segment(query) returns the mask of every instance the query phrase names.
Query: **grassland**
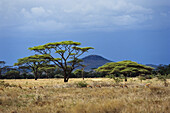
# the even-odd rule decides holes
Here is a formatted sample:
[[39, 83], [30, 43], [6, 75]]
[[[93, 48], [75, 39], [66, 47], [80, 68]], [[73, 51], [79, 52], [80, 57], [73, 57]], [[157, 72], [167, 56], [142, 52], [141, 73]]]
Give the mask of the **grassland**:
[[[113, 79], [104, 78], [100, 78], [92, 79], [94, 78], [84, 79], [90, 85], [94, 88], [81, 88], [77, 86], [78, 81], [79, 83], [83, 79], [70, 79], [68, 83], [64, 83], [62, 79], [40, 79], [36, 81], [28, 79], [18, 80], [0, 80], [0, 113], [170, 113], [170, 86], [166, 87], [161, 82], [156, 79], [146, 80], [141, 83], [137, 78], [132, 79], [128, 79], [127, 87], [122, 88], [121, 85], [116, 84]], [[146, 82], [152, 84], [148, 87], [145, 86]], [[125, 84], [123, 82], [119, 84]], [[94, 86], [102, 86], [100, 87], [96, 87]], [[170, 82], [170, 80], [167, 81]]]

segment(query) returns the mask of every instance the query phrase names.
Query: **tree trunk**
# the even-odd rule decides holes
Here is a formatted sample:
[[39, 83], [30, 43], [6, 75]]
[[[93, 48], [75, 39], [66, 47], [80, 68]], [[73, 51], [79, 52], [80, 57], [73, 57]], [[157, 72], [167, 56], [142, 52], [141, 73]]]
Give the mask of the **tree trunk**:
[[39, 79], [38, 78], [38, 73], [36, 72], [34, 72], [35, 80]]
[[125, 82], [127, 82], [127, 76], [125, 76]]
[[84, 68], [82, 71], [82, 77], [84, 81]]
[[64, 82], [68, 82], [69, 77], [67, 73], [65, 71], [64, 73]]
[[35, 77], [35, 81], [36, 80], [39, 78]]
[[68, 81], [67, 77], [64, 77], [64, 82], [68, 82]]

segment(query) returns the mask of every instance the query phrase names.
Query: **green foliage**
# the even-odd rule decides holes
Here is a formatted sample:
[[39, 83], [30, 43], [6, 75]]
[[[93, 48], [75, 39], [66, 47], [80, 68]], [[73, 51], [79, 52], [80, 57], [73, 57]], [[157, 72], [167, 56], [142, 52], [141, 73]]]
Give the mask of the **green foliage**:
[[54, 53], [65, 53], [67, 51], [63, 50], [58, 50]]
[[165, 80], [169, 77], [166, 75], [158, 75], [156, 76], [159, 80], [163, 81], [167, 81]]
[[167, 77], [167, 79], [170, 79], [170, 74], [168, 74]]
[[108, 75], [106, 75], [107, 78], [114, 79], [114, 80], [117, 84], [121, 82], [122, 82], [122, 78], [120, 77], [116, 77], [112, 74]]
[[165, 86], [167, 87], [168, 85], [167, 80], [169, 77], [169, 75], [157, 75], [157, 78], [162, 81], [163, 81]]
[[84, 81], [81, 81], [77, 83], [77, 86], [80, 87], [87, 87], [88, 84]]
[[[46, 55], [46, 57], [42, 58], [47, 60], [47, 59], [52, 62], [57, 66], [63, 70], [64, 76], [64, 82], [68, 82], [69, 76], [70, 76], [72, 71], [81, 65], [82, 60], [78, 58], [81, 56], [81, 55], [91, 49], [95, 49], [91, 47], [77, 47], [82, 44], [78, 42], [68, 41], [60, 41], [62, 42], [58, 42], [48, 43], [44, 45], [36, 46], [28, 49], [40, 53], [42, 55]], [[52, 54], [53, 51], [56, 55]], [[57, 55], [57, 59], [56, 57]]]
[[142, 83], [142, 80], [146, 80], [146, 77], [143, 76], [139, 76], [138, 78]]
[[115, 77], [113, 78], [114, 80], [117, 84], [121, 82], [123, 82], [123, 80], [119, 77]]
[[82, 77], [82, 70], [80, 69], [78, 69], [74, 71], [73, 74], [77, 77]]
[[112, 74], [108, 75], [106, 75], [106, 78], [114, 79], [112, 78], [116, 77]]
[[146, 75], [145, 78], [148, 79], [153, 79], [155, 77], [152, 75]]
[[0, 76], [2, 72], [2, 71], [4, 68], [5, 61], [0, 61]]
[[35, 80], [37, 80], [38, 76], [38, 74], [41, 74], [38, 72], [43, 71], [41, 70], [43, 66], [44, 68], [44, 66], [47, 67], [47, 64], [49, 68], [48, 62], [49, 64], [49, 59], [51, 59], [51, 56], [48, 54], [44, 54], [42, 55], [34, 55], [27, 57], [25, 57], [17, 60], [19, 61], [13, 65], [16, 66], [18, 66], [24, 68], [28, 68], [32, 69], [33, 72], [35, 77]]
[[166, 75], [170, 74], [170, 64], [168, 65], [159, 65], [156, 70], [155, 70], [157, 74]]
[[154, 69], [151, 67], [139, 64], [135, 62], [129, 61], [122, 61], [118, 62], [114, 62], [108, 63], [102, 66], [95, 70], [98, 72], [105, 72], [109, 74], [122, 74], [126, 76], [135, 76], [143, 74], [147, 74], [152, 73], [150, 72]]
[[51, 57], [47, 54], [43, 54], [45, 55], [33, 55], [31, 56], [18, 59], [18, 62], [13, 64], [15, 65], [13, 66], [19, 66], [26, 65], [30, 67], [34, 65], [33, 64], [41, 65], [39, 64], [46, 62], [45, 58], [46, 59], [50, 59]]
[[18, 79], [22, 76], [20, 76], [20, 72], [15, 70], [10, 70], [12, 71], [8, 71], [5, 75], [7, 79], [12, 79], [13, 78]]
[[63, 78], [65, 77], [61, 74], [57, 74], [53, 77], [58, 78]]

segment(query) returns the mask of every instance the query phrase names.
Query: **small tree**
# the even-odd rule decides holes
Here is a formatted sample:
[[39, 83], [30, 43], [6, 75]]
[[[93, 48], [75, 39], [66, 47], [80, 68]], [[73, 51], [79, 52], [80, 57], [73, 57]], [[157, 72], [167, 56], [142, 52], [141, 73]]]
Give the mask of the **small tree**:
[[139, 76], [138, 78], [141, 82], [141, 84], [143, 80], [145, 80], [147, 79], [143, 76]]
[[2, 70], [4, 67], [5, 61], [0, 61], [0, 76], [2, 72]]
[[106, 75], [106, 78], [114, 79], [115, 83], [118, 84], [123, 81], [121, 77], [116, 77], [112, 74], [108, 75]]
[[81, 72], [83, 80], [84, 80], [84, 69], [89, 65], [83, 65], [82, 63], [81, 67], [82, 67], [81, 71], [82, 69], [82, 74]]
[[44, 64], [46, 65], [40, 67], [40, 70], [44, 72], [45, 72], [47, 78], [51, 77], [51, 74], [53, 74], [53, 77], [54, 79], [55, 71], [57, 68], [55, 65], [48, 64]]
[[75, 76], [80, 77], [81, 77], [82, 71], [81, 69], [78, 69], [73, 72]]
[[[73, 70], [80, 66], [80, 64], [82, 61], [82, 60], [78, 58], [84, 53], [91, 49], [95, 49], [91, 47], [77, 47], [82, 44], [78, 42], [68, 41], [62, 41], [62, 42], [46, 43], [48, 44], [32, 47], [28, 49], [31, 50], [40, 53], [38, 54], [47, 55], [47, 54], [51, 57], [46, 58], [51, 61], [57, 66], [63, 70], [64, 76], [64, 82], [68, 82], [70, 76]], [[56, 58], [55, 54], [59, 56]]]
[[44, 59], [49, 57], [49, 55], [34, 55], [32, 56], [26, 57], [19, 59], [18, 58], [18, 63], [15, 63], [14, 66], [19, 66], [21, 68], [22, 67], [26, 67], [24, 68], [28, 67], [31, 68], [34, 74], [35, 80], [39, 79], [38, 78], [38, 75], [39, 69], [45, 65], [46, 65], [46, 64], [48, 61]]
[[164, 86], [167, 87], [168, 87], [167, 78], [168, 80], [168, 75], [157, 75], [157, 78], [162, 81], [164, 82]]

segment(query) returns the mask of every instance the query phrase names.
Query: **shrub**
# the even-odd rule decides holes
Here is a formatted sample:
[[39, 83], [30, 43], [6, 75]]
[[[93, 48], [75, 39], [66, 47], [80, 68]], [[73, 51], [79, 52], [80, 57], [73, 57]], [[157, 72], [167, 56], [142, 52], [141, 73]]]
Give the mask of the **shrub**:
[[118, 83], [122, 82], [122, 80], [123, 82], [122, 77], [116, 77], [112, 74], [110, 75], [106, 75], [106, 78], [114, 79], [115, 82]]
[[5, 74], [7, 79], [19, 79], [20, 77], [20, 72], [15, 70], [10, 70], [12, 71], [9, 71]]
[[34, 79], [34, 75], [30, 74], [29, 74], [24, 77], [27, 79]]
[[143, 76], [139, 76], [138, 78], [142, 83], [142, 80], [146, 80], [147, 79]]
[[157, 78], [162, 81], [163, 81], [165, 86], [167, 87], [168, 85], [167, 81], [168, 77], [168, 75], [157, 75]]
[[144, 78], [149, 79], [151, 79], [155, 77], [152, 75], [148, 75]]
[[88, 84], [84, 81], [81, 81], [77, 83], [77, 86], [80, 87], [87, 87]]
[[113, 79], [115, 76], [112, 74], [104, 76], [107, 78]]
[[113, 78], [114, 80], [117, 84], [123, 81], [122, 79], [118, 77], [115, 77]]
[[53, 77], [58, 78], [64, 78], [64, 76], [60, 74], [57, 74]]

